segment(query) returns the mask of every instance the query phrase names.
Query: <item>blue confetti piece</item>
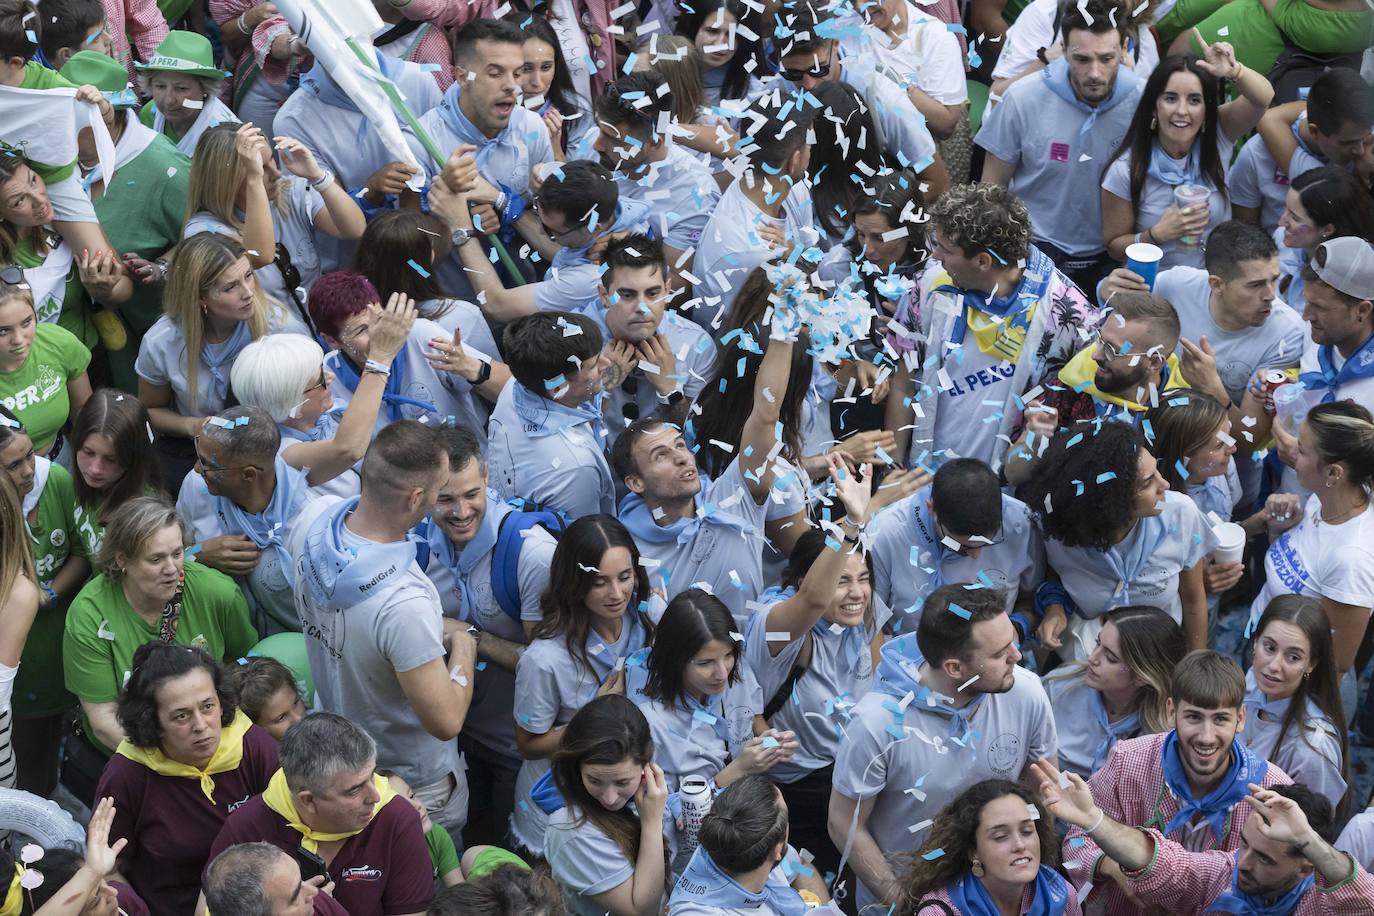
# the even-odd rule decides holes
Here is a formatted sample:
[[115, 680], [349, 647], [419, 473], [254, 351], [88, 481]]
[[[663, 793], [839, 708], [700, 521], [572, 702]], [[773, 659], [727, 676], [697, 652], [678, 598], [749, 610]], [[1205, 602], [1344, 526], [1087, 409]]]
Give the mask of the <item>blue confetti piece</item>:
[[183, 552], [183, 556], [188, 559], [194, 556], [200, 552], [202, 548], [200, 544], [194, 544], [189, 547], [185, 548]]
[[566, 384], [566, 379], [564, 375], [561, 374], [546, 381], [545, 386], [546, 390], [554, 390], [563, 386]]
[[773, 736], [764, 736], [761, 742], [761, 746], [765, 748], [775, 748], [780, 746], [780, 743]]
[[943, 848], [938, 848], [922, 854], [922, 858], [926, 861], [933, 861], [941, 857], [945, 854]]
[[714, 725], [717, 720], [717, 717], [701, 709], [698, 709], [693, 712], [693, 720], [699, 722], [709, 725]]
[[1096, 483], [1100, 485], [1110, 481], [1116, 479], [1117, 475], [1113, 472], [1108, 471], [1100, 474], [1096, 477]]
[[951, 602], [948, 606], [949, 610], [953, 613], [965, 620], [971, 620], [971, 612], [955, 603]]
[[897, 740], [902, 740], [906, 737], [904, 731], [900, 728], [893, 724], [889, 724], [885, 730], [886, 732]]

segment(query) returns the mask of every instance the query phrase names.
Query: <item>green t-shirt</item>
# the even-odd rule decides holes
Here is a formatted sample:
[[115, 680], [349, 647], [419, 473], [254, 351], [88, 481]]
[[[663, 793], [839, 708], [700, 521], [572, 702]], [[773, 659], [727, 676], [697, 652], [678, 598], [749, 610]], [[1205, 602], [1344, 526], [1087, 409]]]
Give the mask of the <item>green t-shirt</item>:
[[460, 862], [452, 837], [444, 827], [435, 822], [426, 835], [426, 841], [434, 872], [434, 877], [437, 881], [450, 872], [460, 867]]
[[54, 324], [40, 323], [36, 326], [34, 340], [24, 364], [14, 372], [0, 372], [0, 400], [24, 425], [33, 442], [36, 453], [46, 453], [69, 418], [70, 406], [67, 384], [84, 373], [91, 360], [91, 352], [69, 330]]
[[[56, 88], [77, 88], [75, 84], [63, 77], [56, 71], [43, 66], [36, 61], [31, 60], [25, 65], [23, 78], [18, 88], [33, 90], [44, 90]], [[64, 180], [74, 174], [76, 167], [76, 159], [64, 164], [48, 164], [27, 160], [34, 171], [40, 175], [46, 183], [51, 184]]]
[[82, 543], [85, 555], [93, 559], [98, 555], [104, 536], [104, 528], [100, 521], [103, 505], [103, 501], [89, 507], [84, 506], [77, 502], [74, 508], [74, 520], [76, 536]]
[[[99, 575], [92, 579], [73, 600], [67, 614], [63, 646], [66, 688], [82, 699], [96, 704], [116, 700], [131, 671], [133, 654], [142, 644], [159, 639], [159, 623], [149, 624], [131, 608], [118, 581]], [[193, 561], [186, 563], [182, 609], [175, 635], [176, 644], [204, 647], [213, 658], [224, 661], [241, 657], [258, 642], [241, 589], [231, 578], [216, 570]]]
[[[64, 688], [60, 663], [67, 603], [40, 607], [25, 643], [14, 687], [14, 712], [20, 718], [37, 718], [55, 714], [72, 707], [76, 701]], [[40, 581], [47, 585], [72, 555], [85, 556], [85, 544], [76, 536], [74, 484], [68, 470], [53, 462], [36, 508], [36, 519], [29, 524], [35, 562]]]
[[[90, 317], [89, 303], [74, 260], [60, 294], [60, 302], [56, 296], [49, 296], [45, 302], [34, 302], [34, 308], [40, 322], [53, 322], [56, 315], [55, 323], [71, 332], [88, 349], [93, 350], [100, 339]], [[23, 268], [41, 267], [46, 258], [36, 250], [33, 237], [18, 240], [15, 247], [15, 261]]]

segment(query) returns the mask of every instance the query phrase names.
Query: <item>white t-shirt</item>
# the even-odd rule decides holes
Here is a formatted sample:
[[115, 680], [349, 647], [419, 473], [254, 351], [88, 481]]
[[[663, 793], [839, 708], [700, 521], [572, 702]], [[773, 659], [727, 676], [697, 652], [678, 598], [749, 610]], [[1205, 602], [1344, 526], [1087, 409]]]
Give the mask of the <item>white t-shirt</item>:
[[[1003, 39], [1003, 45], [992, 75], [993, 80], [1010, 78], [1022, 73], [1038, 60], [1037, 51], [1043, 47], [1047, 48], [1061, 41], [1061, 36], [1055, 32], [1054, 21], [1059, 0], [1034, 0], [1021, 10], [1009, 27]], [[1140, 45], [1137, 53], [1129, 56], [1132, 68], [1143, 84], [1149, 77], [1160, 60], [1159, 48], [1152, 31], [1146, 26], [1139, 29]], [[1156, 21], [1161, 14], [1156, 12]]]
[[923, 92], [942, 104], [956, 106], [968, 100], [962, 54], [958, 40], [944, 23], [908, 2], [904, 4], [907, 24], [904, 36], [897, 40], [854, 16], [844, 22], [840, 40], [846, 68], [867, 69], [884, 66], [913, 83]]
[[1256, 134], [1243, 145], [1228, 176], [1233, 205], [1258, 209], [1261, 228], [1270, 233], [1278, 228], [1279, 220], [1286, 206], [1286, 196], [1290, 182], [1289, 176], [1277, 163], [1260, 136]]
[[1347, 521], [1335, 525], [1320, 521], [1321, 506], [1317, 495], [1308, 497], [1302, 522], [1273, 541], [1265, 557], [1265, 585], [1252, 605], [1250, 616], [1252, 626], [1256, 624], [1273, 598], [1286, 594], [1298, 594], [1364, 608], [1374, 608], [1374, 505]]

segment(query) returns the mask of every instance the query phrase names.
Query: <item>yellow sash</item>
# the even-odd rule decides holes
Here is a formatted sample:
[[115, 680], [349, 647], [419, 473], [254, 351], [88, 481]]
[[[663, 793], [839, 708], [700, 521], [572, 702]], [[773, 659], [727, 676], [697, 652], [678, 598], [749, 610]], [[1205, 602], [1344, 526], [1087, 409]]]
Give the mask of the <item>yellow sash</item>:
[[242, 761], [244, 736], [252, 723], [241, 710], [236, 712], [234, 720], [222, 730], [220, 741], [211, 759], [204, 769], [171, 760], [159, 748], [147, 749], [133, 745], [127, 738], [123, 739], [116, 749], [116, 753], [143, 765], [161, 775], [198, 779], [202, 791], [210, 802], [214, 802], [212, 776], [237, 769]]
[[[1150, 409], [1150, 405], [1140, 403], [1115, 395], [1102, 392], [1095, 386], [1096, 363], [1093, 358], [1095, 345], [1080, 350], [1064, 367], [1059, 374], [1060, 381], [1077, 392], [1087, 392], [1096, 400], [1126, 408], [1133, 412], [1142, 412]], [[1169, 375], [1162, 392], [1187, 387], [1187, 383], [1182, 375], [1176, 355], [1170, 354], [1167, 363]]]
[[2, 904], [0, 904], [0, 916], [19, 916], [22, 910], [23, 900], [23, 892], [21, 886], [21, 878], [24, 869], [20, 863], [16, 862], [14, 875], [9, 885]]
[[[1013, 325], [1009, 318], [991, 315], [961, 302], [968, 330], [973, 334], [977, 347], [983, 354], [1015, 364], [1019, 358], [1028, 327], [1039, 304], [1039, 299], [1026, 310], [1024, 325]], [[935, 277], [930, 288], [938, 291], [941, 286], [953, 285], [952, 279], [943, 269]]]
[[[361, 833], [363, 828], [354, 831], [334, 833], [317, 832], [305, 824], [297, 811], [294, 794], [289, 787], [283, 770], [277, 769], [262, 796], [266, 806], [284, 818], [290, 827], [298, 832], [302, 838], [301, 845], [310, 852], [316, 852], [320, 843], [343, 840]], [[373, 818], [396, 794], [385, 777], [374, 775], [374, 786], [380, 797], [374, 809]]]

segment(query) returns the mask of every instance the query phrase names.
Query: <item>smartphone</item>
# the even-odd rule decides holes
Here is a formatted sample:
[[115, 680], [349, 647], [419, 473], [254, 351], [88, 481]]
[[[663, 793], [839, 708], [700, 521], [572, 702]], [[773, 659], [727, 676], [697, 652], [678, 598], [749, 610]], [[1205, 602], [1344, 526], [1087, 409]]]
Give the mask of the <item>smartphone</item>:
[[315, 877], [323, 877], [327, 883], [329, 879], [326, 862], [317, 854], [306, 849], [302, 846], [298, 846], [295, 851], [295, 858], [300, 870], [302, 881], [308, 881]]

